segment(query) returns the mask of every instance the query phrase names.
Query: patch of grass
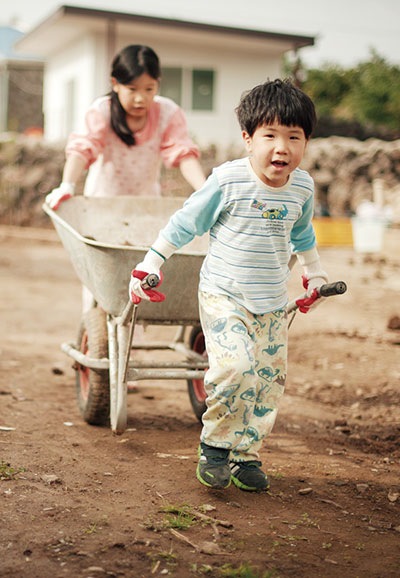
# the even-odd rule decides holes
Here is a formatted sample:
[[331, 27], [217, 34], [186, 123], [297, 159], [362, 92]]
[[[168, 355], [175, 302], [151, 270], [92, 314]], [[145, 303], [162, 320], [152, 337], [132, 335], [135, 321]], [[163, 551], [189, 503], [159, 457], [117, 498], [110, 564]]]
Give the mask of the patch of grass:
[[294, 534], [282, 535], [281, 534], [277, 536], [286, 542], [287, 541], [292, 543], [302, 541], [309, 541], [307, 537], [303, 536], [295, 535]]
[[203, 564], [199, 565], [197, 563], [193, 563], [190, 568], [191, 572], [206, 576], [212, 573], [214, 569], [212, 565], [207, 564]]
[[322, 548], [327, 550], [332, 548], [332, 544], [330, 543], [325, 543], [325, 541], [322, 545]]
[[143, 521], [144, 522], [140, 525], [147, 530], [155, 532], [159, 532], [163, 530], [163, 526], [161, 522], [157, 520], [154, 520], [153, 517], [150, 517]]
[[1, 460], [0, 465], [0, 480], [10, 480], [15, 479], [16, 476], [20, 473], [25, 471], [25, 469], [21, 467], [19, 468], [15, 468], [11, 466], [11, 464]]
[[167, 566], [172, 567], [177, 565], [177, 556], [171, 549], [168, 551], [160, 551], [148, 553], [148, 555], [152, 561], [152, 573], [154, 574], [159, 568], [162, 562], [166, 564]]
[[98, 531], [103, 529], [104, 526], [108, 526], [109, 524], [108, 517], [105, 515], [103, 515], [100, 521], [94, 521], [85, 529], [84, 529], [83, 533], [88, 534], [88, 535], [97, 533]]
[[225, 564], [219, 568], [219, 574], [221, 578], [275, 578], [278, 576], [274, 570], [270, 571], [259, 571], [255, 568], [246, 562], [244, 562], [239, 566], [235, 568], [230, 564]]
[[165, 513], [164, 522], [164, 528], [171, 528], [181, 530], [185, 530], [191, 527], [196, 521], [195, 516], [192, 512], [191, 507], [185, 504], [186, 505], [179, 506], [167, 505], [160, 510]]
[[319, 526], [318, 521], [315, 521], [311, 519], [308, 513], [303, 513], [301, 517], [301, 519], [298, 523], [304, 526], [309, 527], [314, 527], [319, 528]]
[[98, 529], [99, 529], [96, 523], [91, 523], [90, 526], [83, 531], [86, 534], [93, 534], [97, 533]]

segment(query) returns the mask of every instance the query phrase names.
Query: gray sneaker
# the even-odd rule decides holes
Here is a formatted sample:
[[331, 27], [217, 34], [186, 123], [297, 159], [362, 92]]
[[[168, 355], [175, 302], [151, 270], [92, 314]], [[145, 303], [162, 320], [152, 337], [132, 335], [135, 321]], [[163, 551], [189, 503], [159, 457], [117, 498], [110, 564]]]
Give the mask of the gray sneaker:
[[231, 479], [235, 485], [242, 490], [247, 491], [260, 492], [269, 490], [270, 485], [269, 481], [265, 473], [260, 469], [261, 465], [261, 462], [253, 460], [255, 461], [236, 462], [230, 461]]
[[201, 443], [199, 447], [199, 460], [196, 472], [197, 479], [204, 485], [210, 488], [217, 489], [224, 489], [230, 486], [231, 480], [231, 471], [229, 465], [229, 450], [213, 447], [203, 443]]

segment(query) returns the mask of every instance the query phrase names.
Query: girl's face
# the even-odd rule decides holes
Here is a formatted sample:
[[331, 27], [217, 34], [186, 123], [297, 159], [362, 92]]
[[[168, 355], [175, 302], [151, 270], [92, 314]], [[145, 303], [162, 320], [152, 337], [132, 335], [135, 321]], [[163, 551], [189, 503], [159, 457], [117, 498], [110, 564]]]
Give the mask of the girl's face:
[[143, 73], [142, 75], [136, 78], [126, 85], [118, 83], [115, 78], [112, 78], [113, 91], [117, 93], [121, 105], [128, 117], [142, 118], [147, 116], [148, 111], [159, 88], [159, 81], [155, 79], [146, 73]]
[[250, 137], [246, 131], [242, 131], [242, 136], [245, 142], [246, 148], [250, 155], [250, 161], [253, 169], [258, 177], [267, 185], [277, 188], [285, 185], [289, 178], [290, 173], [294, 171], [299, 165], [304, 155], [307, 144], [307, 140], [302, 128], [298, 126], [285, 126], [275, 122], [273, 124], [259, 126], [251, 137]]

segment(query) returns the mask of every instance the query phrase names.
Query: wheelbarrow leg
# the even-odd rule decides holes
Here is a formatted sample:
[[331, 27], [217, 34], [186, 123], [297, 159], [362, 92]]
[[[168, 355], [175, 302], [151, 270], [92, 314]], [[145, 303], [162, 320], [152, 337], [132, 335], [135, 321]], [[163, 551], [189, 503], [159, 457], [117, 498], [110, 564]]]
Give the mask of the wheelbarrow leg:
[[128, 303], [121, 317], [113, 318], [109, 316], [107, 322], [109, 342], [110, 386], [110, 422], [113, 433], [121, 434], [125, 431], [127, 423], [127, 372], [137, 311], [137, 307], [133, 307], [132, 303]]
[[121, 434], [125, 431], [127, 423], [127, 383], [125, 379], [125, 365], [129, 328], [126, 326], [117, 325], [110, 320], [107, 323], [108, 327], [109, 343], [110, 381], [110, 422], [113, 433]]

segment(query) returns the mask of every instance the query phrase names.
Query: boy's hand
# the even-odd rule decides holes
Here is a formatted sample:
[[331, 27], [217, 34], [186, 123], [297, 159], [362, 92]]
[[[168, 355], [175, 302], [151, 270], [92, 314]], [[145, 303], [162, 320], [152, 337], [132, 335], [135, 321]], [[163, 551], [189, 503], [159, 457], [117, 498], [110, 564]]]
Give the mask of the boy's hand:
[[141, 263], [137, 268], [132, 271], [129, 287], [129, 292], [130, 300], [135, 304], [139, 304], [142, 299], [153, 302], [161, 302], [165, 300], [165, 295], [151, 287], [146, 282], [146, 278], [152, 275], [156, 275], [158, 279], [157, 288], [162, 282], [162, 275], [160, 271], [150, 273], [140, 270]]
[[[140, 303], [142, 299], [147, 301], [160, 302], [165, 300], [165, 295], [154, 288], [160, 285], [162, 281], [162, 276], [160, 269], [165, 260], [163, 256], [155, 250], [151, 248], [146, 254], [142, 262], [137, 265], [132, 272], [129, 287], [129, 299], [135, 304]], [[150, 282], [155, 280], [155, 284]]]
[[[163, 277], [160, 268], [176, 249], [176, 247], [164, 239], [161, 234], [146, 254], [142, 262], [136, 266], [132, 272], [129, 287], [129, 298], [134, 304], [138, 304], [142, 299], [154, 302], [160, 302], [165, 300], [165, 295], [154, 288], [159, 286], [162, 282]], [[150, 282], [155, 280], [155, 286]]]
[[302, 278], [303, 286], [307, 291], [307, 296], [296, 300], [296, 304], [298, 307], [300, 312], [305, 313], [315, 309], [324, 299], [319, 295], [318, 290], [319, 287], [327, 282], [326, 277], [320, 277], [316, 276], [309, 279], [303, 275]]
[[46, 202], [52, 210], [57, 210], [61, 203], [66, 200], [70, 198], [74, 195], [75, 189], [75, 185], [72, 183], [62, 182], [58, 188], [52, 190], [46, 197]]

